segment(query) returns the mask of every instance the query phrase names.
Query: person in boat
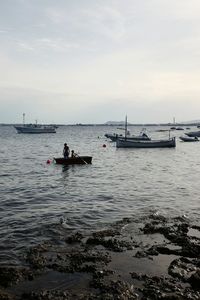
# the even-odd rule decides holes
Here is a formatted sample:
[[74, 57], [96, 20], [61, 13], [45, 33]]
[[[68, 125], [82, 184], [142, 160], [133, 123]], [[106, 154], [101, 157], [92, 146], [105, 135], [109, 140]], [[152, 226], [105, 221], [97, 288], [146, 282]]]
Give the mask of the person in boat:
[[63, 155], [66, 160], [69, 156], [70, 150], [66, 142], [64, 145], [63, 151]]
[[77, 157], [76, 156], [74, 152], [74, 150], [71, 150], [71, 157], [73, 158]]

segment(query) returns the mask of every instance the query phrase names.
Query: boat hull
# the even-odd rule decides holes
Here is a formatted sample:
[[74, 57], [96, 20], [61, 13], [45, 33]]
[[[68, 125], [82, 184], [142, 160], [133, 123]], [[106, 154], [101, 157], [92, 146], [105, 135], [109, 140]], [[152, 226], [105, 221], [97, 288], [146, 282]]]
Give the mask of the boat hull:
[[[151, 138], [146, 135], [142, 136], [144, 135], [140, 135], [136, 136], [132, 135], [132, 136], [127, 137], [127, 139], [135, 141], [136, 139], [136, 141], [139, 140], [151, 140]], [[121, 139], [125, 139], [125, 137], [121, 135], [113, 134], [114, 135], [110, 134], [105, 134], [106, 137], [110, 139], [112, 140], [110, 141], [116, 142], [116, 140], [120, 138]]]
[[56, 133], [56, 131], [55, 127], [47, 127], [49, 126], [43, 127], [39, 127], [35, 126], [37, 127], [31, 126], [14, 126], [17, 131], [17, 133], [21, 133], [34, 134], [51, 133]]
[[194, 137], [179, 137], [180, 139], [181, 140], [185, 142], [198, 142], [199, 141], [197, 137], [196, 136]]
[[164, 140], [159, 140], [141, 141], [135, 141], [127, 139], [118, 139], [116, 142], [116, 147], [119, 148], [172, 148], [176, 147], [176, 142], [175, 138], [170, 138], [172, 139]]
[[77, 165], [91, 164], [92, 162], [92, 157], [90, 156], [81, 156], [77, 157], [73, 157], [75, 158], [70, 157], [66, 159], [64, 158], [54, 158], [54, 161], [57, 163], [55, 164], [68, 165], [74, 165], [79, 164]]
[[187, 136], [192, 137], [200, 137], [200, 131], [196, 131], [194, 132], [190, 132], [186, 133]]

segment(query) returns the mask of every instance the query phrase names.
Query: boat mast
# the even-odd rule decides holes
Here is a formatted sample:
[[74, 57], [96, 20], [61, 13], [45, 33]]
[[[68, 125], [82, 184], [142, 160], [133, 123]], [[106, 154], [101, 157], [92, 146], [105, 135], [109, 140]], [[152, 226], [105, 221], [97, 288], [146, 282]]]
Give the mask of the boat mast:
[[126, 114], [125, 121], [125, 141], [127, 137], [127, 116]]
[[23, 113], [23, 126], [25, 126], [25, 113]]

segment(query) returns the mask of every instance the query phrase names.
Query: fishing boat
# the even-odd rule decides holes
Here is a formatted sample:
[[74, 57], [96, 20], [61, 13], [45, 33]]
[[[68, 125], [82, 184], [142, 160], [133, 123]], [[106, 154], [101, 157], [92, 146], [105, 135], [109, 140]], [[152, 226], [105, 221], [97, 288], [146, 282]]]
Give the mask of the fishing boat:
[[112, 140], [110, 141], [117, 142], [115, 141], [119, 138], [123, 138], [127, 137], [130, 140], [151, 140], [151, 138], [146, 134], [145, 129], [142, 130], [139, 135], [131, 135], [129, 130], [127, 128], [127, 117], [126, 115], [125, 122], [125, 127], [123, 128], [117, 128], [124, 131], [124, 135], [120, 134], [112, 133], [114, 134], [106, 133], [105, 136], [106, 137], [110, 139]]
[[56, 164], [67, 165], [72, 165], [79, 164], [77, 165], [91, 164], [92, 162], [92, 157], [90, 156], [75, 156], [77, 157], [62, 158], [64, 157], [58, 158], [54, 158], [54, 160]]
[[198, 137], [194, 136], [196, 137], [181, 136], [180, 135], [179, 139], [185, 142], [195, 142], [199, 141]]
[[185, 134], [190, 137], [200, 137], [200, 131], [193, 131], [195, 132], [191, 132], [185, 133]]
[[[133, 135], [127, 134], [127, 137], [131, 140], [151, 140], [151, 138], [144, 132], [142, 132], [138, 135]], [[113, 134], [105, 134], [105, 138], [106, 137], [110, 139], [112, 140], [110, 141], [117, 142], [115, 141], [119, 138], [124, 138], [126, 137], [121, 134], [119, 135], [115, 133]]]
[[111, 134], [113, 133], [107, 133], [104, 135], [107, 139], [108, 137], [111, 141], [115, 142], [118, 137], [123, 137], [123, 135], [121, 134], [119, 135], [115, 133]]
[[174, 136], [173, 138], [158, 140], [146, 140], [148, 141], [142, 140], [135, 141], [127, 139], [129, 138], [121, 139], [117, 139], [116, 143], [116, 147], [119, 148], [169, 148], [176, 147], [176, 140]]
[[21, 125], [14, 126], [14, 127], [17, 131], [17, 133], [37, 134], [46, 133], [56, 133], [56, 126], [54, 125], [43, 125], [37, 124], [37, 120], [35, 124], [25, 124], [25, 114], [23, 114], [23, 124]]
[[34, 134], [51, 133], [56, 133], [56, 128], [53, 126], [47, 125], [31, 124], [26, 124], [28, 125], [24, 125], [14, 126], [17, 131], [17, 133], [23, 133]]

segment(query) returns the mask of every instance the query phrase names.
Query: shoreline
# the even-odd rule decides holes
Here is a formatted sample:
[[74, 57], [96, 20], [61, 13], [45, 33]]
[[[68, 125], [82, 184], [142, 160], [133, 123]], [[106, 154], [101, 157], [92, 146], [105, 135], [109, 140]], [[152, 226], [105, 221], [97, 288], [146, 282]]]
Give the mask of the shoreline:
[[200, 225], [191, 223], [184, 216], [171, 219], [155, 214], [146, 217], [146, 219], [137, 219], [125, 218], [100, 231], [92, 231], [86, 234], [74, 232], [61, 238], [59, 243], [45, 242], [27, 250], [23, 255], [21, 266], [0, 266], [0, 300], [36, 300], [95, 299], [164, 299], [168, 300], [191, 299], [200, 299]]

